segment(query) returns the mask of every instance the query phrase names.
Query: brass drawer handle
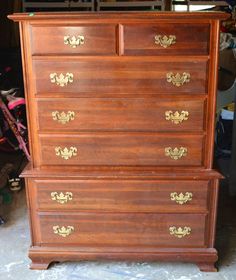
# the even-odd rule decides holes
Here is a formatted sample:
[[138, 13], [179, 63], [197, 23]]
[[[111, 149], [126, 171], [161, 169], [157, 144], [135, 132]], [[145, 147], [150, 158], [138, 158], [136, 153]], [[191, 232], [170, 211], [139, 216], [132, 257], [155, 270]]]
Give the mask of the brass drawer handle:
[[71, 73], [66, 73], [64, 76], [61, 72], [58, 76], [57, 73], [51, 73], [50, 75], [50, 79], [51, 83], [55, 83], [57, 85], [62, 87], [66, 86], [70, 83], [73, 83], [73, 74]]
[[73, 196], [74, 195], [70, 192], [66, 192], [65, 195], [63, 192], [57, 193], [59, 192], [51, 192], [51, 200], [55, 201], [61, 204], [66, 204], [67, 202], [72, 200]]
[[75, 147], [71, 147], [69, 148], [65, 147], [64, 149], [59, 146], [54, 148], [56, 149], [55, 150], [56, 156], [58, 156], [66, 160], [67, 160], [72, 157], [77, 155], [77, 148]]
[[173, 72], [170, 72], [166, 74], [167, 82], [171, 83], [175, 86], [178, 87], [182, 86], [186, 83], [190, 82], [190, 73], [184, 72], [182, 75], [179, 73], [174, 74]]
[[187, 156], [187, 148], [183, 147], [177, 148], [178, 147], [173, 148], [169, 147], [166, 147], [165, 150], [165, 155], [168, 156], [173, 159], [176, 160], [180, 159], [182, 157]]
[[171, 111], [166, 111], [165, 114], [165, 119], [168, 121], [170, 121], [174, 123], [175, 124], [179, 124], [186, 120], [188, 120], [189, 114], [189, 112], [187, 111], [182, 111], [180, 112], [176, 111], [174, 112], [170, 110]]
[[176, 42], [176, 36], [174, 35], [168, 35], [170, 36], [164, 35], [157, 35], [153, 38], [155, 38], [155, 44], [162, 46], [164, 48], [170, 47], [170, 46], [175, 44]]
[[64, 36], [64, 44], [67, 45], [68, 45], [73, 48], [76, 48], [77, 46], [84, 45], [85, 41], [85, 37], [81, 35], [77, 35], [79, 36]]
[[170, 236], [171, 235], [173, 235], [178, 238], [182, 238], [186, 236], [186, 235], [190, 235], [191, 231], [191, 228], [186, 226], [184, 228], [178, 227], [178, 228], [174, 226], [173, 226], [169, 227]]
[[63, 110], [60, 114], [58, 111], [54, 111], [50, 114], [52, 115], [52, 119], [59, 122], [59, 123], [64, 124], [65, 124], [73, 120], [74, 120], [75, 116], [75, 112], [73, 111], [68, 111], [66, 114]]
[[176, 193], [178, 192], [174, 192], [170, 194], [170, 197], [172, 201], [174, 201], [178, 204], [182, 205], [192, 200], [193, 194], [190, 192], [186, 192], [184, 195], [182, 192], [179, 194]]
[[54, 234], [55, 234], [59, 235], [63, 237], [67, 237], [68, 236], [74, 232], [74, 227], [72, 226], [63, 226], [61, 227], [57, 225], [55, 226], [53, 226], [53, 230]]

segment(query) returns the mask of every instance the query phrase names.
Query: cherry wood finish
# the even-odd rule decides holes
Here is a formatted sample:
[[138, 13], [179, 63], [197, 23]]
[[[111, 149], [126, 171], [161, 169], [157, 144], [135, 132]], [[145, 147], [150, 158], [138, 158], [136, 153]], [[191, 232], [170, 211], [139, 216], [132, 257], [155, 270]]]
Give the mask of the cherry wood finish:
[[[173, 247], [177, 248], [190, 246], [194, 248], [201, 247], [205, 247], [205, 223], [206, 215], [202, 214], [164, 214], [148, 213], [150, 214], [134, 213], [125, 214], [117, 213], [78, 213], [80, 212], [61, 215], [59, 211], [57, 214], [40, 212], [35, 222], [39, 224], [39, 231], [36, 235], [36, 243], [43, 245], [52, 244], [58, 245], [62, 242], [67, 245], [77, 244], [79, 246], [88, 245], [93, 247], [106, 246], [129, 247], [132, 251], [132, 247]], [[191, 234], [183, 238], [179, 238], [169, 233], [169, 227], [173, 226], [182, 227], [187, 226], [191, 228]], [[54, 225], [63, 226], [74, 226], [74, 231], [66, 238], [53, 233], [53, 229]]]
[[[59, 99], [41, 98], [37, 100], [38, 128], [41, 132], [54, 131], [62, 132], [91, 131], [149, 131], [164, 132], [171, 131], [176, 132], [195, 131], [204, 131], [204, 126], [205, 118], [204, 114], [205, 110], [205, 98], [177, 98], [167, 98], [105, 98], [80, 98], [75, 100], [67, 98]], [[177, 112], [188, 111], [188, 119], [176, 124], [170, 120], [166, 120], [165, 113], [169, 111]], [[71, 111], [75, 114], [74, 119], [65, 124], [54, 120], [51, 114], [56, 111], [61, 114], [63, 112], [67, 113]]]
[[[35, 180], [31, 182], [31, 186], [33, 194], [34, 202], [38, 211], [54, 210], [67, 211], [71, 210], [86, 211], [102, 211], [125, 212], [167, 212], [182, 213], [184, 212], [207, 213], [208, 209], [208, 199], [210, 182], [205, 180], [201, 181], [195, 181], [191, 180], [179, 181], [151, 180], [147, 181], [143, 180], [116, 180]], [[71, 192], [73, 198], [64, 204], [52, 199], [51, 194], [56, 191], [57, 194]], [[191, 199], [181, 205], [171, 198], [171, 194], [176, 192], [178, 196], [182, 192], [185, 196], [189, 191], [192, 195]]]
[[[152, 58], [148, 57], [141, 60], [137, 57], [126, 58], [124, 61], [117, 57], [112, 58], [108, 57], [93, 58], [78, 57], [80, 58], [69, 57], [65, 59], [61, 59], [57, 57], [47, 59], [39, 57], [33, 59], [33, 69], [32, 82], [34, 85], [35, 94], [40, 94], [45, 96], [49, 93], [57, 93], [55, 94], [69, 93], [74, 96], [86, 95], [87, 98], [92, 94], [115, 94], [130, 94], [142, 96], [145, 94], [179, 94], [183, 93], [188, 94], [203, 94], [207, 93], [207, 60], [204, 58], [188, 59], [171, 59], [162, 62], [163, 58]], [[186, 83], [182, 86], [178, 87], [167, 81], [166, 75], [171, 72], [183, 74], [185, 71], [191, 75], [190, 82]], [[63, 87], [59, 86], [54, 83], [51, 83], [50, 76], [51, 73], [63, 74], [70, 73], [74, 75], [73, 82]]]
[[[116, 25], [108, 25], [100, 26], [94, 25], [72, 26], [43, 26], [31, 26], [31, 46], [33, 55], [54, 54], [65, 54], [72, 53], [70, 54], [101, 55], [112, 55], [116, 53]], [[68, 36], [72, 37], [77, 35], [84, 36], [84, 44], [74, 48], [68, 45], [64, 45], [64, 36]]]
[[[76, 135], [72, 134], [64, 135], [55, 135], [55, 136], [43, 134], [39, 135], [39, 139], [41, 154], [41, 160], [40, 165], [61, 165], [65, 166], [72, 165], [108, 165], [112, 166], [123, 165], [143, 166], [147, 165], [160, 166], [203, 166], [204, 156], [203, 145], [204, 139], [203, 135], [164, 134], [148, 133], [92, 133], [82, 134]], [[165, 154], [165, 148], [169, 148], [168, 147], [180, 149], [182, 147], [187, 148], [187, 155], [176, 160]], [[56, 147], [60, 147], [63, 149], [73, 147], [77, 148], [77, 154], [66, 160], [60, 156], [56, 156], [55, 149]]]
[[[165, 24], [155, 24], [157, 25], [149, 24], [131, 24], [129, 25], [127, 24], [123, 26], [124, 32], [124, 55], [178, 55], [207, 55], [209, 52], [209, 46], [210, 24], [191, 24], [187, 25], [176, 22], [177, 23]], [[176, 36], [176, 43], [168, 48], [164, 48], [160, 45], [154, 44], [156, 34], [157, 35], [166, 36], [172, 35]]]
[[[56, 13], [16, 14], [9, 17], [20, 22], [20, 27], [30, 146], [32, 161], [22, 174], [25, 178], [31, 229], [32, 245], [29, 251], [33, 269], [46, 269], [53, 261], [89, 260], [176, 261], [195, 262], [202, 271], [215, 271], [214, 263], [218, 260], [214, 246], [219, 174], [212, 169], [214, 135], [215, 97], [217, 82], [217, 60], [219, 37], [219, 20], [227, 17], [222, 13], [118, 13]], [[176, 74], [190, 73], [190, 80], [177, 87], [166, 80], [169, 72]], [[59, 74], [73, 73], [73, 81], [62, 87], [53, 82], [49, 76], [53, 73]], [[155, 43], [155, 35], [176, 36], [176, 43], [166, 49]], [[172, 159], [165, 155], [165, 147], [178, 148], [187, 147], [187, 154], [179, 159]], [[165, 118], [166, 111], [179, 112], [188, 111], [188, 118], [176, 124]], [[75, 36], [84, 35], [84, 44], [73, 48], [64, 44], [64, 36]], [[55, 152], [56, 147], [65, 148], [76, 147], [77, 153], [66, 160]], [[52, 118], [54, 111], [66, 114], [73, 111], [75, 118], [63, 124]], [[184, 196], [189, 192], [192, 199], [180, 204], [170, 198], [173, 193]], [[181, 237], [170, 234], [170, 228], [174, 226]], [[69, 193], [70, 199], [63, 203], [58, 201]], [[66, 229], [72, 225], [71, 233]]]

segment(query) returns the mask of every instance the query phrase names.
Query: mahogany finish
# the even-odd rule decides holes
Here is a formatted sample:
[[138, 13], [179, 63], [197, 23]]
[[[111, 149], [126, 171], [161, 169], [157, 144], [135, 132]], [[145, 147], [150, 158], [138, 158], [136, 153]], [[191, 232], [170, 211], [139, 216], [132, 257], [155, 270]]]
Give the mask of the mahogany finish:
[[[218, 260], [214, 245], [219, 174], [212, 169], [214, 135], [215, 97], [217, 82], [217, 61], [219, 37], [219, 20], [227, 17], [222, 13], [163, 13], [118, 13], [37, 13], [32, 16], [25, 14], [16, 14], [8, 17], [20, 23], [22, 53], [32, 162], [22, 174], [26, 180], [27, 201], [29, 210], [32, 242], [29, 252], [33, 269], [46, 269], [53, 261], [86, 260], [178, 261], [195, 262], [202, 271], [215, 271], [214, 263]], [[70, 36], [70, 43], [64, 43], [66, 36]], [[157, 34], [162, 43], [155, 42]], [[76, 37], [82, 35], [82, 44]]]

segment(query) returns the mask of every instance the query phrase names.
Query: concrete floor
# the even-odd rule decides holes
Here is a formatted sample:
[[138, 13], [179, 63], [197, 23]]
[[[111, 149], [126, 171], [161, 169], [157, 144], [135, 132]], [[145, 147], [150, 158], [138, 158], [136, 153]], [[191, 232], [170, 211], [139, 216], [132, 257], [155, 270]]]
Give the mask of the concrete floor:
[[225, 199], [220, 202], [219, 219], [220, 220], [217, 231], [217, 247], [219, 250], [220, 259], [218, 264], [219, 272], [215, 273], [201, 273], [194, 264], [172, 263], [137, 263], [115, 262], [69, 262], [52, 265], [48, 271], [33, 271], [29, 269], [29, 265], [30, 261], [27, 256], [27, 250], [30, 243], [29, 228], [27, 217], [27, 213], [24, 190], [13, 195], [13, 203], [9, 206], [4, 206], [3, 214], [7, 219], [7, 223], [0, 227], [0, 280], [58, 280], [118, 280], [196, 280], [200, 279], [213, 280], [236, 280], [236, 224], [235, 211], [235, 198]]

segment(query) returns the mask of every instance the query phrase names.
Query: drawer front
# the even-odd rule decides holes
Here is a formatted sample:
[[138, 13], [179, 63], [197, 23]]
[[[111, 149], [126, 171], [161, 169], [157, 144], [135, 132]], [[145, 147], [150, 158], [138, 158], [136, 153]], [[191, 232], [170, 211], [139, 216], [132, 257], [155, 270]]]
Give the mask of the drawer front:
[[56, 214], [50, 214], [38, 213], [41, 240], [39, 242], [42, 244], [70, 244], [94, 246], [144, 246], [192, 247], [201, 247], [205, 245], [205, 220], [206, 216], [202, 214], [154, 214], [150, 213], [146, 214], [138, 214], [102, 213]]
[[118, 94], [133, 94], [137, 95], [152, 94], [166, 94], [170, 93], [175, 94], [183, 93], [194, 94], [203, 94], [207, 92], [207, 60], [194, 60], [187, 62], [176, 61], [168, 62], [164, 62], [153, 59], [155, 58], [142, 60], [134, 58], [128, 61], [121, 59], [85, 59], [82, 58], [78, 60], [74, 59], [70, 61], [52, 61], [34, 60], [33, 63], [34, 72], [32, 81], [35, 85], [35, 92], [38, 94], [44, 94], [51, 93], [55, 96], [63, 94], [71, 94], [72, 96], [81, 95], [89, 96], [93, 94], [105, 95]]
[[54, 54], [64, 54], [99, 55], [109, 55], [116, 54], [116, 25], [85, 25], [83, 26], [31, 26], [31, 47], [33, 55]]
[[126, 99], [122, 98], [91, 98], [67, 99], [57, 99], [41, 99], [37, 100], [38, 116], [38, 126], [40, 131], [117, 131], [203, 131], [205, 102], [204, 99], [188, 100], [190, 99], [179, 99], [175, 100], [171, 99], [141, 98], [130, 98]]
[[131, 212], [170, 212], [174, 213], [179, 212], [192, 212], [207, 211], [208, 181], [171, 181], [141, 180], [36, 180], [32, 182], [32, 190], [34, 194], [35, 204], [38, 210], [52, 210], [61, 211], [59, 210], [100, 211]]
[[203, 136], [196, 135], [192, 136], [188, 135], [172, 135], [149, 133], [88, 133], [77, 135], [40, 135], [39, 138], [41, 149], [41, 165], [114, 165], [151, 166], [201, 166], [203, 161]]
[[209, 43], [210, 25], [206, 24], [195, 24], [177, 23], [165, 24], [159, 23], [157, 24], [124, 25], [124, 55], [207, 55], [209, 52]]

